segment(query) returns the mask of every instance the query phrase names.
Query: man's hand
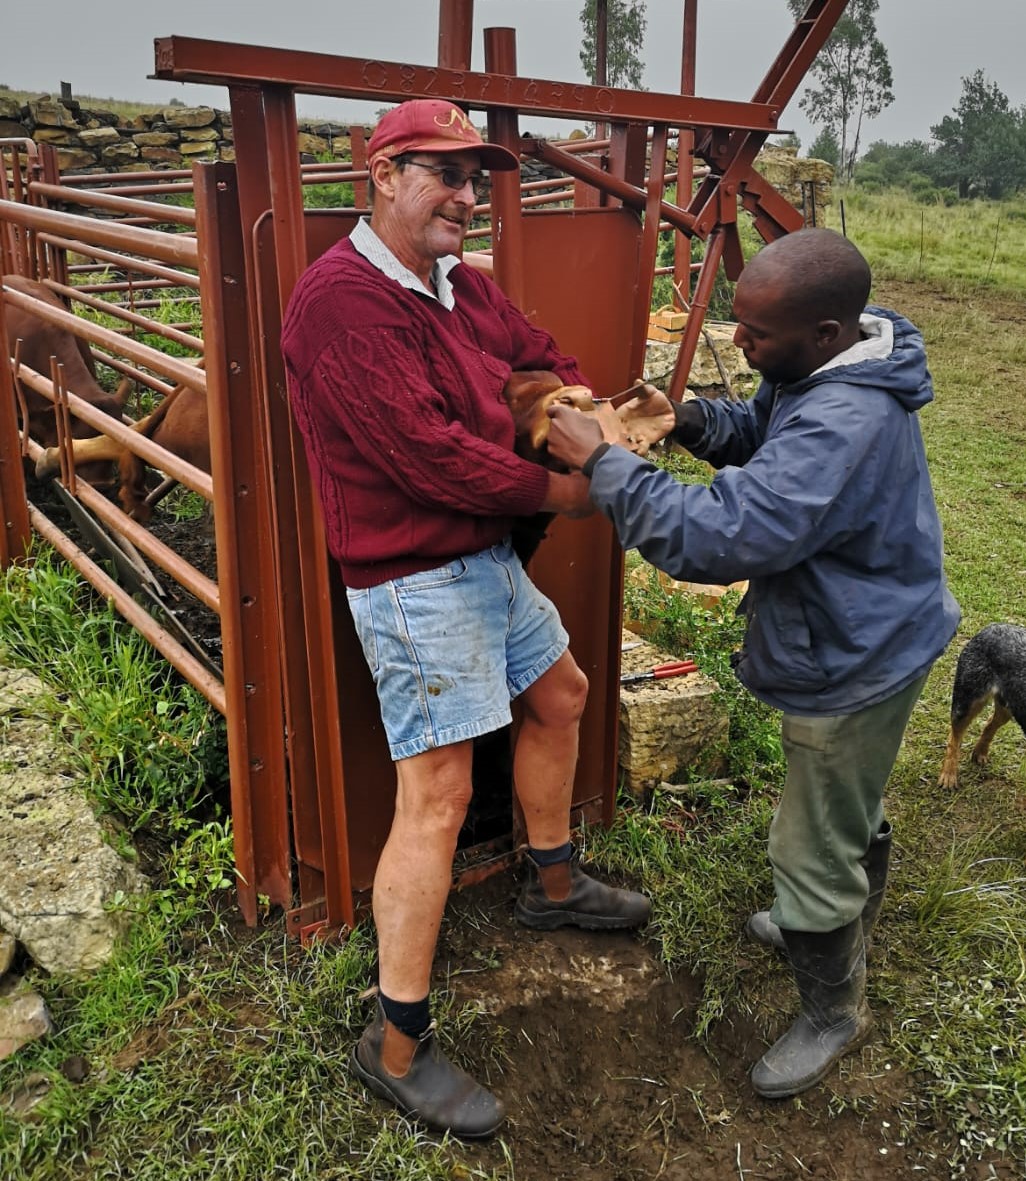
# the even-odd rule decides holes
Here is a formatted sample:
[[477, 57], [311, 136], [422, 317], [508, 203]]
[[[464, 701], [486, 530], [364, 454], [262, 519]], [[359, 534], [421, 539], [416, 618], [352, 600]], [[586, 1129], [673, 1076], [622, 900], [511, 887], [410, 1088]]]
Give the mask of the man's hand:
[[550, 454], [573, 468], [580, 469], [592, 453], [604, 440], [604, 431], [597, 414], [582, 413], [564, 404], [556, 403], [546, 409], [549, 418], [548, 449]]
[[[559, 513], [572, 518], [577, 519], [589, 516], [596, 510], [590, 499], [590, 481], [579, 472], [564, 474], [550, 471], [548, 490], [546, 498], [541, 507], [542, 511]], [[566, 412], [577, 417], [583, 417], [576, 411], [563, 407]]]
[[672, 432], [675, 426], [674, 407], [666, 395], [650, 384], [640, 384], [636, 395], [616, 409], [615, 413], [619, 421], [623, 436], [622, 445], [640, 456], [646, 455], [651, 446], [663, 439]]

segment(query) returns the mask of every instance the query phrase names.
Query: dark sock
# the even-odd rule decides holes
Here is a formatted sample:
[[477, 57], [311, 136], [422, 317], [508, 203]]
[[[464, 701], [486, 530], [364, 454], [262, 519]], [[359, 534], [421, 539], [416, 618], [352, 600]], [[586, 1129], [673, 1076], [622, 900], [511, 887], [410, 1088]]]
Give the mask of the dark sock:
[[569, 861], [573, 855], [574, 847], [573, 842], [568, 842], [560, 846], [549, 849], [538, 849], [532, 846], [528, 846], [528, 853], [535, 865], [541, 868], [546, 868], [558, 864]]
[[394, 1001], [379, 990], [379, 999], [386, 1019], [404, 1034], [412, 1038], [419, 1038], [428, 1028], [431, 1023], [429, 997], [417, 1002], [408, 1002]]

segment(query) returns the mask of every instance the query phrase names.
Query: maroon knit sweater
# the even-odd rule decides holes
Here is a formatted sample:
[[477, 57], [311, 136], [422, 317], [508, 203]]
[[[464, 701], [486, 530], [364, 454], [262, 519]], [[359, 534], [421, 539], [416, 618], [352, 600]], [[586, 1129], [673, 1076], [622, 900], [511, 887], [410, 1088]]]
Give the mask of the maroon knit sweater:
[[560, 353], [550, 335], [532, 325], [491, 280], [463, 264], [450, 270], [456, 305], [453, 311], [390, 280], [343, 239], [318, 259], [298, 281], [285, 316], [282, 338], [292, 409], [303, 436], [310, 468], [322, 505], [329, 548], [339, 562], [346, 585], [358, 589], [433, 567], [492, 545], [509, 532], [513, 517], [537, 513], [547, 493], [548, 472], [512, 454], [515, 430], [501, 391], [512, 369], [554, 370], [567, 384], [587, 384], [574, 359]]

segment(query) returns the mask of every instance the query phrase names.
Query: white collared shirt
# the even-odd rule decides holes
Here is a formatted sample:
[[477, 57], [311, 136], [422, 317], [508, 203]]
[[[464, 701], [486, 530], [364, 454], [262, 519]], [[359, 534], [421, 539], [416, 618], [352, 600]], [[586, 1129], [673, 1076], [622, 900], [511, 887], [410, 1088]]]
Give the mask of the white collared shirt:
[[455, 306], [454, 292], [447, 274], [461, 261], [456, 255], [447, 255], [435, 261], [431, 277], [436, 290], [431, 290], [410, 270], [404, 265], [384, 243], [371, 227], [369, 217], [363, 216], [354, 228], [349, 237], [355, 249], [370, 263], [384, 274], [406, 288], [437, 300], [447, 310], [452, 311]]

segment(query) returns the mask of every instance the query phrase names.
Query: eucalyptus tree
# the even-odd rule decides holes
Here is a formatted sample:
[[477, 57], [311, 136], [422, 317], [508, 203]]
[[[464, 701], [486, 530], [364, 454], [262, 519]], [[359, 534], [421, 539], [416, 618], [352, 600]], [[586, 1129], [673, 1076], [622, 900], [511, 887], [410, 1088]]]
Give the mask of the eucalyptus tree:
[[[586, 0], [580, 16], [582, 27], [582, 42], [580, 52], [580, 61], [592, 83], [627, 88], [642, 89], [643, 62], [641, 55], [647, 23], [646, 0]], [[606, 9], [606, 50], [605, 77], [599, 79], [597, 65], [599, 7]]]
[[[831, 132], [838, 145], [838, 156], [842, 178], [850, 180], [855, 166], [864, 123], [877, 116], [894, 101], [892, 72], [886, 48], [877, 35], [876, 20], [880, 0], [849, 0], [848, 6], [812, 65], [808, 83], [799, 104], [812, 123]], [[786, 0], [796, 19], [807, 9], [807, 0]]]

